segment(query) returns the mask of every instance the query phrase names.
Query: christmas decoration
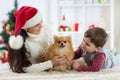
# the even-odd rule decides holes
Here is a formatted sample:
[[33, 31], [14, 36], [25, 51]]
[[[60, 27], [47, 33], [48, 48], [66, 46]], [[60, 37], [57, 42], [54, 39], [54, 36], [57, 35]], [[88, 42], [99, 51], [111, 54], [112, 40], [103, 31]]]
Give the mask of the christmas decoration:
[[8, 51], [3, 49], [4, 50], [0, 50], [0, 62], [3, 63], [4, 63], [8, 61], [7, 54], [8, 56]]
[[91, 29], [95, 27], [95, 25], [93, 24], [89, 26], [89, 29]]
[[98, 0], [98, 3], [107, 3], [109, 1], [107, 0]]
[[107, 25], [105, 21], [105, 20], [104, 16], [101, 15], [99, 19], [98, 25], [97, 23], [96, 26], [98, 27], [102, 27], [100, 28], [106, 29]]
[[58, 29], [58, 31], [66, 31], [66, 29], [67, 25], [66, 27], [66, 21], [65, 23], [66, 19], [64, 14], [62, 17], [61, 23]]
[[64, 14], [62, 18], [62, 23], [61, 24], [62, 26], [66, 26], [66, 18]]
[[7, 57], [7, 53], [4, 52], [2, 58], [2, 63], [6, 63], [8, 61]]
[[75, 23], [74, 26], [75, 31], [78, 31], [79, 23]]
[[61, 32], [68, 32], [66, 31], [71, 32], [75, 32], [73, 31], [78, 32], [79, 30], [79, 24], [80, 23], [76, 22], [75, 23], [70, 25], [66, 25], [66, 18], [64, 14], [62, 17], [62, 18], [60, 26], [58, 27], [58, 31]]
[[60, 25], [58, 28], [58, 31], [61, 32], [68, 32], [66, 31], [71, 32], [78, 32], [79, 30], [79, 23], [74, 23], [73, 25], [67, 26]]
[[[0, 40], [1, 43], [4, 44], [6, 45], [2, 47], [0, 47], [0, 51], [2, 49], [6, 49], [7, 50], [9, 48], [8, 43], [9, 36], [13, 33], [15, 21], [15, 19], [14, 15], [13, 15], [16, 10], [17, 10], [18, 6], [17, 0], [15, 0], [14, 3], [14, 7], [9, 13], [8, 11], [8, 16], [9, 16], [8, 20], [2, 22], [3, 24], [3, 30], [0, 34], [1, 37], [2, 35], [2, 41]], [[4, 40], [4, 41], [3, 42], [3, 40]]]

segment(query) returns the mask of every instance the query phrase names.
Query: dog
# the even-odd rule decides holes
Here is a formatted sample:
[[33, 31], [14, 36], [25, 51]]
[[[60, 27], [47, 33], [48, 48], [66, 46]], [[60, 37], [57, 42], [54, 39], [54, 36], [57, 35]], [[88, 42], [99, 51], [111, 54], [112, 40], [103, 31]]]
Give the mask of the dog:
[[48, 49], [48, 53], [45, 55], [44, 60], [46, 61], [51, 59], [55, 56], [63, 56], [67, 57], [68, 60], [66, 64], [64, 65], [59, 66], [55, 67], [54, 67], [48, 71], [50, 71], [55, 70], [65, 72], [67, 70], [71, 69], [71, 66], [72, 60], [74, 56], [74, 51], [72, 45], [71, 36], [56, 36], [55, 34], [54, 39], [53, 45], [52, 43]]

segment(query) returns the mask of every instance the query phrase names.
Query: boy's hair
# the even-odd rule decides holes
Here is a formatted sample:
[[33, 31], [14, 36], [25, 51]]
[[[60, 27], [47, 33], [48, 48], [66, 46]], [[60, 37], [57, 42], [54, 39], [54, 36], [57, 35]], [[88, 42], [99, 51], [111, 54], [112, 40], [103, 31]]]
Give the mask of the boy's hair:
[[90, 29], [85, 32], [84, 37], [86, 37], [90, 38], [91, 42], [94, 43], [95, 46], [98, 47], [103, 47], [105, 44], [108, 38], [108, 36], [104, 29], [100, 28], [101, 27], [96, 27], [91, 29]]

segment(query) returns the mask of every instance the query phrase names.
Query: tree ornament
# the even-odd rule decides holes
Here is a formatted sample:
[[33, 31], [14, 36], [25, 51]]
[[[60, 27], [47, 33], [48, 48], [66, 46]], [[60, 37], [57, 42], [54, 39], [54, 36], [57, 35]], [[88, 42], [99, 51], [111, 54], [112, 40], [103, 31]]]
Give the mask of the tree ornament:
[[6, 29], [2, 30], [6, 33]]
[[7, 21], [2, 21], [2, 24], [6, 25], [7, 23]]
[[4, 44], [5, 42], [4, 38], [3, 40], [2, 38], [1, 43]]
[[4, 47], [7, 49], [9, 49], [9, 46], [7, 45]]
[[6, 26], [6, 30], [9, 31], [10, 31], [10, 24], [7, 24]]

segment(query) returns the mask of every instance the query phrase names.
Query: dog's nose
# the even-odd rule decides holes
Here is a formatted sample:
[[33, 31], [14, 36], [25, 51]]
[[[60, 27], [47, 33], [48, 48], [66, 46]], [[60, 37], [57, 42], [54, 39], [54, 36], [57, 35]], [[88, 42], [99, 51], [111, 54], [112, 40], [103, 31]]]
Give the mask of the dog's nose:
[[61, 43], [62, 46], [65, 44]]
[[60, 44], [61, 47], [65, 47], [65, 44], [63, 43]]

